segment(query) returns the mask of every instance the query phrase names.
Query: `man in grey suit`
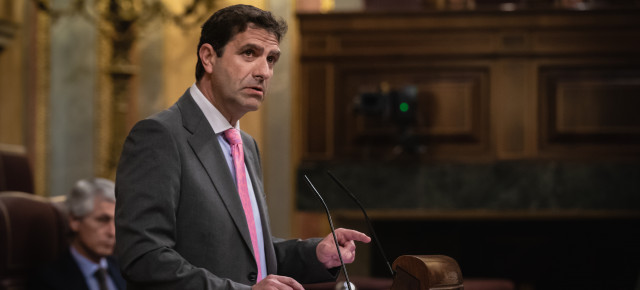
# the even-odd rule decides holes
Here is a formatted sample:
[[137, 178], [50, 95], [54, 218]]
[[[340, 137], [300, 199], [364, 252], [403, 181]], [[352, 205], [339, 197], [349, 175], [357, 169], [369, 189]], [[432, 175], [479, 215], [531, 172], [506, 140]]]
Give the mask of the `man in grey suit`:
[[[282, 240], [271, 236], [263, 186], [258, 148], [252, 137], [240, 130], [245, 163], [235, 163], [237, 148], [231, 140], [239, 128], [238, 120], [247, 112], [257, 110], [264, 99], [274, 66], [280, 56], [279, 43], [286, 30], [286, 22], [277, 20], [268, 12], [246, 5], [236, 5], [219, 10], [203, 25], [197, 53], [196, 81], [172, 107], [136, 124], [125, 142], [116, 177], [116, 254], [120, 261], [122, 271], [130, 289], [303, 289], [300, 284], [334, 280], [339, 272], [340, 261], [331, 234], [322, 239]], [[355, 241], [369, 242], [370, 238], [363, 233], [346, 229], [337, 229], [343, 260], [350, 264], [355, 258]]]
[[69, 247], [50, 263], [45, 264], [30, 272], [27, 289], [38, 290], [120, 290], [126, 289], [124, 280], [115, 260], [111, 256], [113, 252], [115, 241], [114, 218], [115, 201], [114, 182], [101, 178], [90, 178], [77, 181], [72, 190], [67, 194], [64, 205], [69, 219], [69, 227], [71, 238]]

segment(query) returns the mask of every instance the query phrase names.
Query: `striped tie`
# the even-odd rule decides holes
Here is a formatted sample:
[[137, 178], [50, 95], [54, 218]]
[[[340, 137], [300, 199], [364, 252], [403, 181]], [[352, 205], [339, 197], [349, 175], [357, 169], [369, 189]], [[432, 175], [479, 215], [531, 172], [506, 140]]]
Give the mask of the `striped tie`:
[[99, 290], [109, 290], [106, 279], [107, 277], [107, 273], [105, 269], [100, 267], [95, 271], [94, 275], [96, 278], [98, 282], [99, 286]]

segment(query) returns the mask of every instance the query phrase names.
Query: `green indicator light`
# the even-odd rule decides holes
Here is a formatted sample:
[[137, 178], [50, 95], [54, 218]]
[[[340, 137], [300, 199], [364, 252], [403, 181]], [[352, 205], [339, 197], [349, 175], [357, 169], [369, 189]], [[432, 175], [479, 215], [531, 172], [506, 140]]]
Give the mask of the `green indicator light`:
[[399, 107], [400, 109], [400, 111], [405, 112], [407, 112], [409, 108], [409, 106], [406, 102], [402, 102]]

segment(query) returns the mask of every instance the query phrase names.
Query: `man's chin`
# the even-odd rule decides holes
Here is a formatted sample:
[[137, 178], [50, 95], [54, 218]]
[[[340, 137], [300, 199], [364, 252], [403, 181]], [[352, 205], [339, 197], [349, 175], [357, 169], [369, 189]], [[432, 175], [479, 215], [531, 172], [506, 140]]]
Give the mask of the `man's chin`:
[[247, 112], [251, 112], [259, 110], [261, 103], [249, 103], [245, 105], [245, 108]]
[[99, 255], [104, 257], [113, 255], [113, 248], [109, 249], [101, 249], [98, 253]]
[[263, 95], [251, 94], [253, 95], [248, 95], [248, 97], [249, 98], [245, 99], [245, 105], [248, 109], [251, 108], [251, 111], [255, 111], [259, 109], [260, 105], [262, 104], [264, 99]]

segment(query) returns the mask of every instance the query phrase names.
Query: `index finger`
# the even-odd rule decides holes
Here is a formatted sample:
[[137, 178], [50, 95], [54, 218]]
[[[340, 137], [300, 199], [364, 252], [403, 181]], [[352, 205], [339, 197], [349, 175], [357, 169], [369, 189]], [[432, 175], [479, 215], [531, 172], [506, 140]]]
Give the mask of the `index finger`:
[[358, 231], [353, 230], [349, 229], [340, 228], [335, 230], [337, 237], [338, 235], [338, 239], [345, 240], [352, 240], [367, 243], [371, 242], [371, 238], [365, 234]]

